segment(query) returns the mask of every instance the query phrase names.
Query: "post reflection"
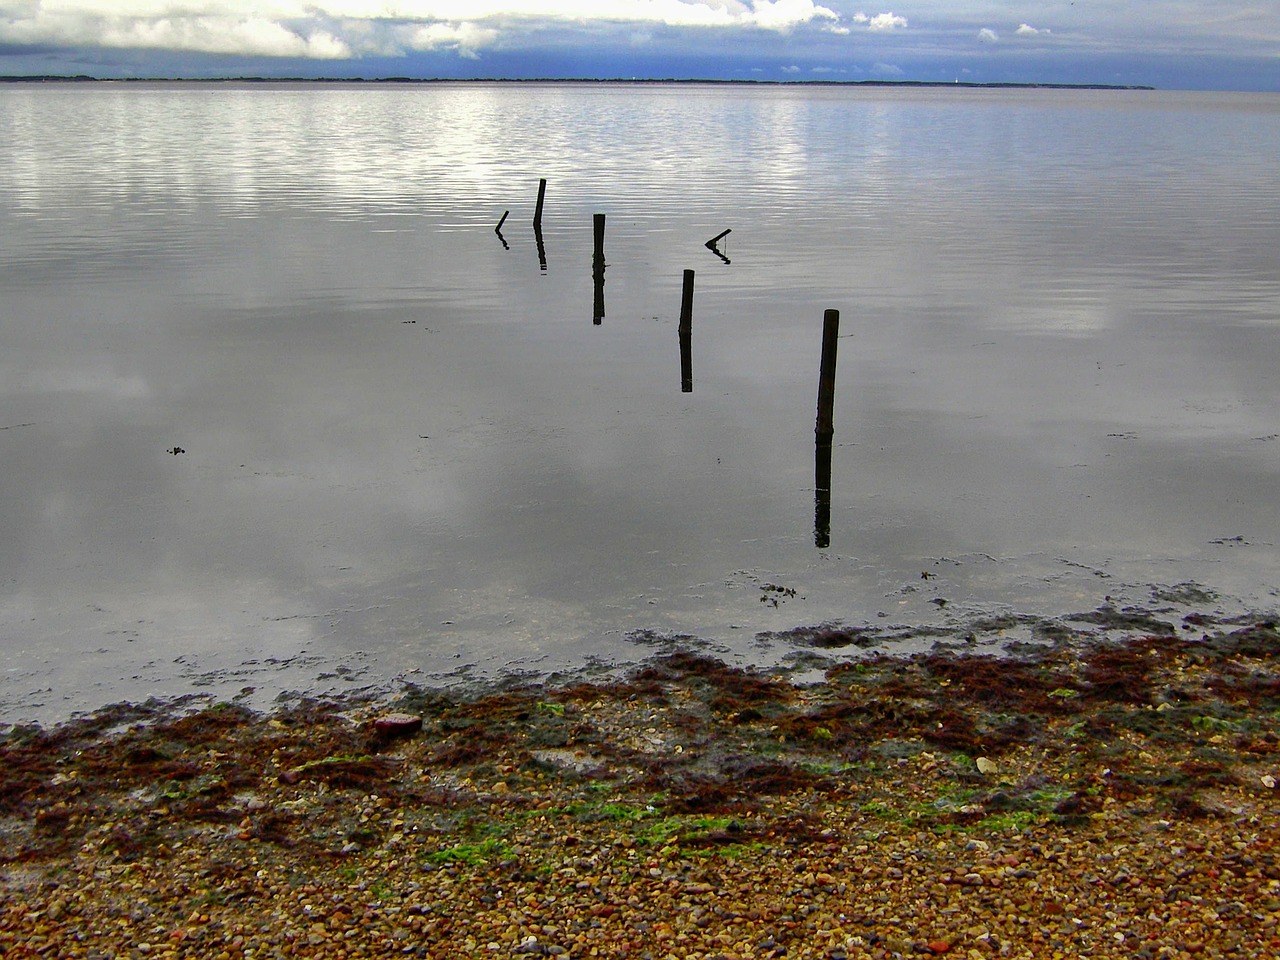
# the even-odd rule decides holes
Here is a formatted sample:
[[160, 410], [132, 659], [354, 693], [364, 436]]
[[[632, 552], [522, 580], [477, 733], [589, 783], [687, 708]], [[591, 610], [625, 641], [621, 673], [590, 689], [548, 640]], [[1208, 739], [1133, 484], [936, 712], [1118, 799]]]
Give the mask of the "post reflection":
[[815, 445], [815, 507], [814, 540], [816, 548], [824, 549], [830, 547], [832, 443], [818, 439]]
[[707, 241], [704, 245], [727, 265], [731, 263], [729, 258], [725, 253], [721, 251], [718, 245], [722, 239], [732, 232], [731, 229], [727, 229]]

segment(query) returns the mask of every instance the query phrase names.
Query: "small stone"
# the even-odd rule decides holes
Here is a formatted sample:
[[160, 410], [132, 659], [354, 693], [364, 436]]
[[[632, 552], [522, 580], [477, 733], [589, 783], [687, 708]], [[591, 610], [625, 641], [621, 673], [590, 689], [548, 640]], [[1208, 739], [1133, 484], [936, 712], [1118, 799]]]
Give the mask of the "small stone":
[[995, 762], [986, 757], [978, 757], [976, 761], [977, 770], [984, 775], [989, 775], [998, 772], [999, 768]]
[[944, 954], [950, 951], [951, 945], [948, 941], [939, 939], [931, 941], [926, 945], [930, 952], [936, 955]]
[[420, 731], [423, 722], [420, 716], [402, 713], [385, 714], [375, 719], [374, 724], [375, 731], [380, 735], [385, 737], [404, 736]]
[[1264, 786], [1270, 789], [1276, 788], [1278, 780], [1270, 774], [1261, 776], [1261, 781]]

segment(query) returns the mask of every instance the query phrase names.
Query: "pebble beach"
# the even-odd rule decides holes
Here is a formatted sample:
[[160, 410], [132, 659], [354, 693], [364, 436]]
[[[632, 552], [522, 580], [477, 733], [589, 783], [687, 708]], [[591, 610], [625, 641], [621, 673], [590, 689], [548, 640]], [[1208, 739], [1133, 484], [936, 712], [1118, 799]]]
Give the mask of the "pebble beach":
[[729, 666], [694, 650], [660, 655], [621, 679], [462, 693], [411, 689], [393, 703], [303, 701], [266, 716], [226, 703], [192, 713], [122, 704], [53, 728], [16, 727], [0, 745], [0, 955], [17, 958], [450, 958], [534, 956], [658, 958], [1125, 957], [1264, 957], [1280, 955], [1280, 636], [1273, 622], [1208, 624], [1188, 618], [1177, 636], [1131, 636], [1114, 644], [1062, 642], [1022, 657], [998, 658], [948, 651], [910, 657], [880, 656], [833, 666], [816, 685]]

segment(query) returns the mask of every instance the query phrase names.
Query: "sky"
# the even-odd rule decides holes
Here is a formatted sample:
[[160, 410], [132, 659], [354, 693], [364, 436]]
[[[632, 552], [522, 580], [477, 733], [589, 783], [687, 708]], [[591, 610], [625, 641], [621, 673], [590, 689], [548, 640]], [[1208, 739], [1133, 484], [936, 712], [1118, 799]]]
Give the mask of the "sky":
[[771, 81], [864, 80], [1142, 84], [1163, 88], [1280, 91], [1280, 0], [906, 0], [868, 5], [861, 0], [233, 0], [0, 0], [0, 75], [88, 75], [97, 77], [574, 78], [710, 79]]

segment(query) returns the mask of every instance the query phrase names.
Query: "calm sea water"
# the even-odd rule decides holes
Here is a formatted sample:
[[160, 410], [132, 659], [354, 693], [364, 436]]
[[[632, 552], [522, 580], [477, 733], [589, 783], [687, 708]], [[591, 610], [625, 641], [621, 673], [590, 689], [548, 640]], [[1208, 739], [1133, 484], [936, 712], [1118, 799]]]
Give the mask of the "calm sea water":
[[[1280, 276], [1279, 96], [1150, 92], [591, 85], [287, 86], [12, 85], [0, 91], [0, 610], [0, 720], [55, 719], [117, 699], [201, 692], [267, 703], [280, 692], [342, 690], [637, 659], [670, 634], [696, 634], [742, 662], [779, 662], [796, 648], [771, 632], [834, 621], [877, 628], [887, 647], [905, 630], [1005, 642], [1030, 622], [1113, 604], [1199, 603], [1221, 612], [1276, 609], [1280, 548]], [[814, 420], [823, 309], [841, 310], [829, 522], [815, 504]], [[690, 390], [683, 389], [678, 317], [683, 270], [695, 270]], [[606, 213], [604, 284], [593, 271], [593, 214]], [[531, 224], [539, 178], [548, 180], [540, 248]], [[716, 256], [703, 242], [729, 228]]]

